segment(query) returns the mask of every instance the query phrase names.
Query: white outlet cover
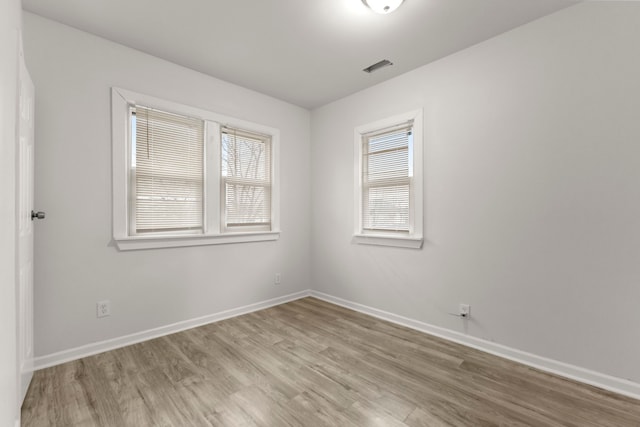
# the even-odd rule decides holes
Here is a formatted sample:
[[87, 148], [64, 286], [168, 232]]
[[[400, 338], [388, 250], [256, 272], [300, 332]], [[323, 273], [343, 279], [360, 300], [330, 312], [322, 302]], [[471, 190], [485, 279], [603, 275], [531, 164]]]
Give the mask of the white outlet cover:
[[95, 303], [97, 304], [96, 305], [96, 314], [98, 318], [109, 316], [111, 315], [110, 306], [110, 301], [106, 300]]

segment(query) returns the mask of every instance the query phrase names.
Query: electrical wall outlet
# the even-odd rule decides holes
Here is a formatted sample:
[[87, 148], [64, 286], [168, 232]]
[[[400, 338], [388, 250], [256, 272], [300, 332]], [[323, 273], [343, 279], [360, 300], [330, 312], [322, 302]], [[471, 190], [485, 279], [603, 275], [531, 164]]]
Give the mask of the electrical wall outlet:
[[276, 273], [275, 275], [274, 284], [277, 285], [281, 284], [281, 273]]
[[106, 317], [111, 315], [110, 305], [110, 301], [108, 300], [103, 300], [105, 301], [100, 301], [96, 303], [96, 309], [97, 313], [96, 313], [98, 318]]
[[459, 304], [459, 315], [466, 318], [470, 317], [470, 305], [468, 304], [461, 304], [463, 303]]

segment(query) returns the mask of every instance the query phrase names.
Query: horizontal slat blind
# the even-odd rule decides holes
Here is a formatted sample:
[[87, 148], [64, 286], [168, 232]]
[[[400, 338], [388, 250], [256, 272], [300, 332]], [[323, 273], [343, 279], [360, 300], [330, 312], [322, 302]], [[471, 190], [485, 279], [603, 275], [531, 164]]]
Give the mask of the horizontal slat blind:
[[204, 125], [202, 120], [160, 111], [140, 106], [135, 106], [135, 156], [134, 160], [135, 174], [135, 227], [136, 233], [203, 230], [203, 169]]
[[258, 226], [264, 229], [271, 229], [271, 141], [270, 137], [226, 127], [222, 129], [221, 144], [222, 168], [221, 167], [223, 192], [222, 201], [224, 205], [224, 225], [229, 228], [247, 226]]
[[362, 217], [363, 229], [368, 230], [409, 232], [410, 226], [410, 212], [412, 167], [410, 162], [412, 124], [390, 128], [363, 136], [362, 161], [363, 168], [362, 185]]

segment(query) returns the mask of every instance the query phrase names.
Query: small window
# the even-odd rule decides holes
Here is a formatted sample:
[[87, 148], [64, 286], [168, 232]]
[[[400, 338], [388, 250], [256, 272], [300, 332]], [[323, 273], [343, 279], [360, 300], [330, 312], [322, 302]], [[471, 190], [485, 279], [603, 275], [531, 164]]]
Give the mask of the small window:
[[403, 125], [371, 133], [363, 136], [362, 141], [362, 165], [362, 222], [363, 230], [370, 231], [410, 233], [411, 181], [413, 177], [412, 162], [413, 140], [412, 135], [413, 121]]
[[237, 129], [224, 127], [222, 131], [222, 201], [224, 205], [224, 230], [269, 230], [271, 226], [271, 137], [267, 135], [260, 135]]
[[121, 250], [140, 249], [274, 240], [279, 237], [279, 195], [276, 169], [279, 137], [279, 130], [195, 108], [120, 89], [112, 88], [113, 174], [113, 219], [114, 239]]
[[131, 235], [138, 235], [148, 233], [203, 233], [204, 229], [203, 213], [204, 165], [204, 122], [200, 119], [178, 115], [141, 106], [131, 106], [131, 179], [130, 186], [132, 197], [131, 210]]
[[356, 221], [355, 242], [360, 243], [419, 248], [422, 243], [422, 111], [398, 116], [357, 128], [355, 138], [356, 150]]

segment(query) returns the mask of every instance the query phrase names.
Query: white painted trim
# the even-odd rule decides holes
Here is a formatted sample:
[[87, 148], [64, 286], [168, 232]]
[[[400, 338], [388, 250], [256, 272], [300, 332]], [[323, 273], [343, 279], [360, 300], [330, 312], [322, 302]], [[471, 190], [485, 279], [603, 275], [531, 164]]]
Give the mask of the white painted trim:
[[423, 243], [423, 239], [407, 236], [405, 237], [397, 235], [385, 235], [363, 234], [357, 234], [353, 236], [353, 242], [359, 244], [363, 244], [385, 246], [401, 247], [405, 248], [420, 249]]
[[436, 326], [313, 290], [305, 290], [299, 292], [197, 318], [83, 346], [35, 358], [35, 369], [37, 370], [64, 363], [118, 348], [215, 322], [275, 306], [309, 296], [422, 332], [501, 357], [547, 372], [637, 399], [640, 399], [640, 384], [533, 354]]
[[526, 352], [443, 328], [350, 301], [317, 291], [311, 290], [310, 295], [319, 299], [384, 320], [470, 347], [501, 357], [547, 372], [637, 399], [640, 399], [640, 384], [630, 381], [551, 359]]
[[151, 236], [129, 236], [125, 238], [119, 238], [115, 241], [119, 250], [123, 251], [145, 249], [194, 246], [237, 243], [268, 241], [273, 241], [279, 239], [280, 232], [276, 231], [258, 232], [230, 233], [215, 235], [179, 235], [163, 236], [159, 235]]
[[[423, 240], [423, 180], [424, 168], [423, 147], [424, 143], [423, 120], [424, 113], [422, 108], [418, 109], [359, 126], [354, 129], [354, 236], [352, 243], [421, 249]], [[411, 181], [412, 190], [411, 195], [410, 226], [408, 234], [388, 232], [388, 236], [375, 233], [363, 233], [362, 214], [362, 173], [363, 169], [362, 148], [364, 135], [371, 132], [407, 123], [413, 121], [413, 177]]]
[[309, 296], [310, 290], [305, 290], [299, 292], [247, 305], [192, 319], [178, 322], [172, 324], [90, 344], [47, 355], [36, 357], [34, 361], [35, 370], [46, 368], [104, 352], [156, 338], [215, 322], [261, 310]]
[[[280, 229], [280, 199], [279, 180], [280, 130], [275, 128], [235, 118], [120, 88], [111, 87], [112, 127], [112, 168], [113, 238], [119, 250], [134, 250], [266, 241], [278, 240]], [[200, 234], [188, 235], [175, 234], [133, 235], [129, 212], [131, 204], [131, 191], [127, 177], [130, 173], [129, 142], [130, 138], [129, 105], [140, 104], [178, 114], [201, 119], [205, 122], [205, 159], [204, 232]], [[271, 223], [269, 232], [246, 231], [242, 232], [221, 232], [220, 224], [224, 207], [220, 200], [221, 181], [219, 164], [220, 150], [219, 130], [221, 125], [270, 136], [271, 140], [272, 173], [271, 182]]]

